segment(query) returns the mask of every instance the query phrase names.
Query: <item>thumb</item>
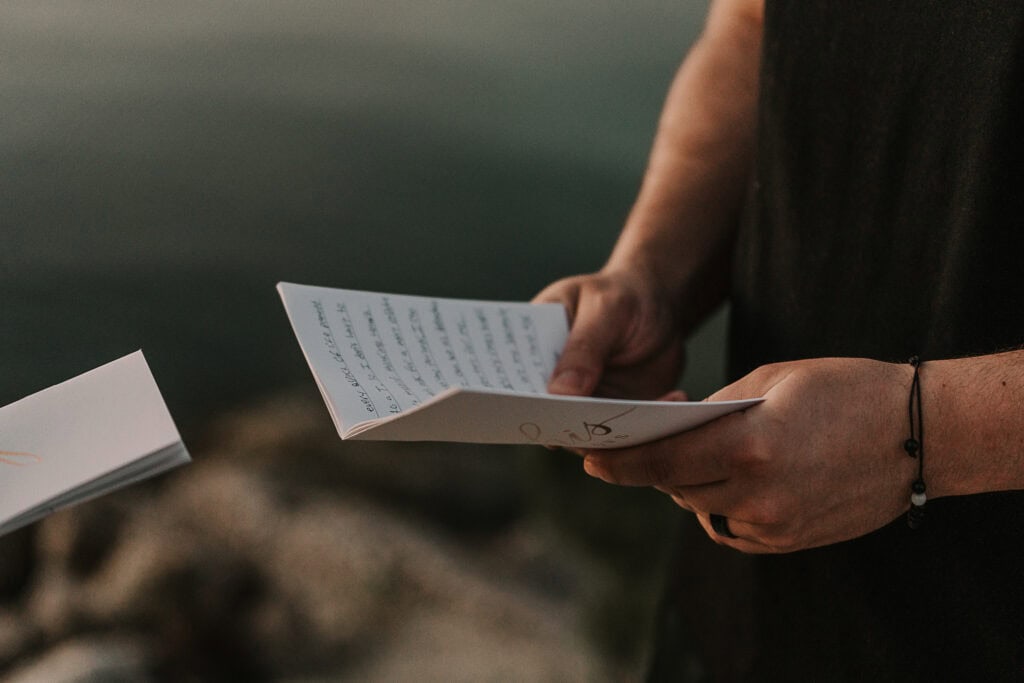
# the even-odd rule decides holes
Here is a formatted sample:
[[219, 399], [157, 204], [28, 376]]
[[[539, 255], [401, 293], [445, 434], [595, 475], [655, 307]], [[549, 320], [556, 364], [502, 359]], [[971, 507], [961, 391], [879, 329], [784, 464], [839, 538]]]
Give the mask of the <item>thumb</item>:
[[596, 296], [581, 299], [567, 340], [549, 381], [548, 389], [551, 393], [570, 395], [591, 395], [600, 381], [607, 361], [621, 341], [619, 335], [626, 326], [623, 322], [612, 319], [607, 315], [607, 310], [597, 305]]
[[685, 402], [689, 401], [688, 395], [684, 390], [678, 389], [674, 389], [656, 399], [657, 401], [668, 402]]

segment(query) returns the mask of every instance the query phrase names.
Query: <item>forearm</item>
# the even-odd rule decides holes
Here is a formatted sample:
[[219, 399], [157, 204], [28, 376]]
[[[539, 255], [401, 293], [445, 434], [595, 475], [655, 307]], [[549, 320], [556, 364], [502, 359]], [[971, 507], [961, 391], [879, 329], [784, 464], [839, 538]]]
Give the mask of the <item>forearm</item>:
[[726, 297], [736, 219], [750, 169], [755, 133], [763, 3], [755, 0], [717, 0], [712, 4], [704, 31], [677, 73], [667, 98], [640, 193], [605, 270], [643, 270], [679, 304], [681, 326], [686, 332]]
[[992, 491], [1024, 489], [1024, 349], [1000, 354], [923, 363], [921, 374], [925, 447], [924, 478], [927, 484], [929, 497], [972, 494]]

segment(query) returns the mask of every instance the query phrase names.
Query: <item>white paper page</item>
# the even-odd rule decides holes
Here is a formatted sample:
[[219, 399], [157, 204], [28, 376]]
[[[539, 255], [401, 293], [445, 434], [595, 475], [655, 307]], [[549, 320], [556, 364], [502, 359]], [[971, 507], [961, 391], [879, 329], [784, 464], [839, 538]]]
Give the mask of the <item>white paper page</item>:
[[401, 418], [370, 426], [351, 438], [370, 440], [411, 440], [509, 444], [532, 444], [593, 449], [620, 448], [640, 444], [696, 427], [723, 415], [755, 405], [763, 399], [715, 402], [663, 402], [618, 400], [547, 395], [542, 396], [490, 393], [466, 390], [456, 392], [440, 401], [405, 414]]
[[[0, 521], [7, 520], [80, 487], [134, 461], [180, 443], [180, 437], [142, 353], [136, 352], [72, 379], [39, 392], [0, 409]], [[183, 462], [189, 459], [182, 445]]]
[[109, 474], [104, 475], [82, 486], [55, 497], [8, 520], [0, 526], [0, 536], [42, 518], [63, 507], [81, 503], [141, 481], [190, 462], [190, 456], [181, 442], [131, 463]]
[[564, 309], [561, 305], [477, 301], [385, 294], [281, 283], [277, 285], [301, 348], [342, 432], [368, 420], [388, 418], [423, 404], [451, 387], [501, 390], [527, 394], [542, 394], [569, 331]]

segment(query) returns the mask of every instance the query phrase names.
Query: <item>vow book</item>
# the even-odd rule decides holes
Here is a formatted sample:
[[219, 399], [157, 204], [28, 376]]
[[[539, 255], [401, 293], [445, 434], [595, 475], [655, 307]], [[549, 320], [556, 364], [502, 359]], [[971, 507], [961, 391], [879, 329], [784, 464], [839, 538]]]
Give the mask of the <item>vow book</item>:
[[84, 501], [191, 461], [142, 353], [137, 352], [0, 408], [0, 536], [30, 523], [58, 509]]
[[342, 439], [532, 444], [578, 448], [619, 448], [643, 443], [701, 425], [720, 416], [758, 403], [760, 399], [718, 402], [664, 402], [564, 396], [547, 393], [546, 385], [568, 336], [567, 314], [561, 305], [467, 300], [388, 294], [281, 283], [277, 286], [300, 346]]

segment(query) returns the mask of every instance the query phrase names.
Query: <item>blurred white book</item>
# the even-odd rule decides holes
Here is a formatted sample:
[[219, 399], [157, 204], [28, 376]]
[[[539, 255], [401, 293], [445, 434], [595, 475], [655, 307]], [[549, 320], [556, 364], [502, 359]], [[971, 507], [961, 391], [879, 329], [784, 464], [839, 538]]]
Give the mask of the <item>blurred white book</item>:
[[0, 536], [37, 520], [55, 511], [131, 484], [191, 461], [141, 350], [0, 408]]
[[567, 315], [562, 305], [464, 300], [388, 294], [281, 283], [277, 287], [301, 348], [342, 439], [437, 441], [509, 444], [537, 444], [578, 448], [619, 448], [647, 442], [697, 426], [760, 401], [694, 402], [639, 401], [553, 395], [545, 387], [568, 336]]

